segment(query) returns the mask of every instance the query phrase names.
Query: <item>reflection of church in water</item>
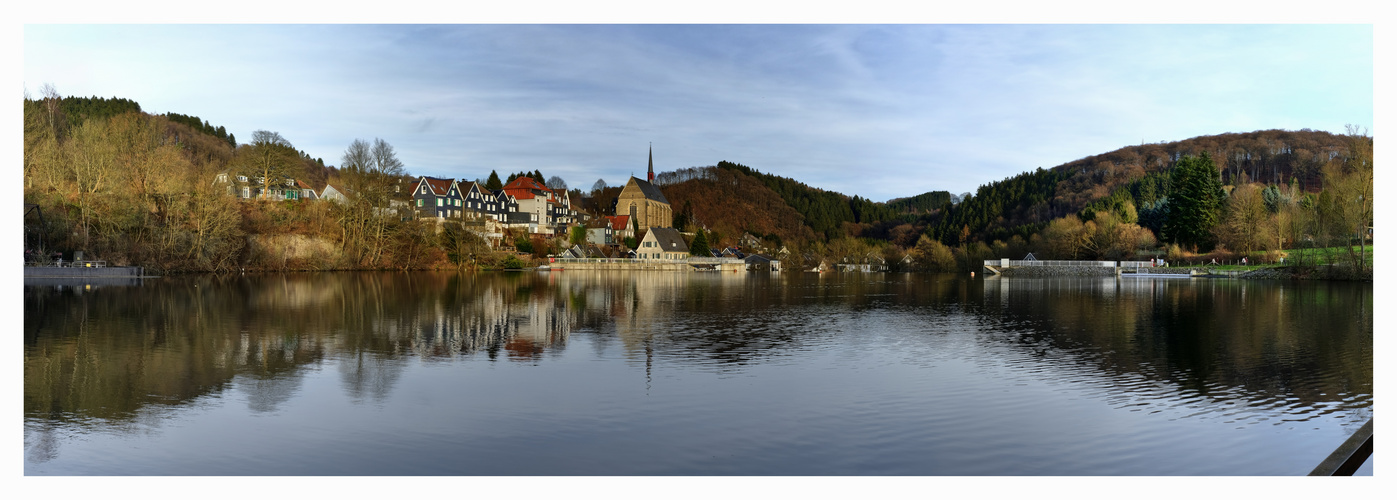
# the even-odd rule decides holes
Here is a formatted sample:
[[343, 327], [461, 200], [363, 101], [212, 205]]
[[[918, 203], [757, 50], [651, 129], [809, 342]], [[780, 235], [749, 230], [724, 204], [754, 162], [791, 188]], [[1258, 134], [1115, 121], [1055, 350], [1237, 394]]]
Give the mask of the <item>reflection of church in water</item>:
[[[475, 281], [462, 301], [442, 300], [419, 312], [409, 342], [411, 351], [427, 358], [486, 352], [493, 358], [502, 353], [510, 359], [534, 359], [550, 350], [563, 349], [573, 334], [583, 330], [596, 342], [606, 344], [617, 341], [628, 356], [641, 356], [656, 336], [668, 333], [676, 309], [684, 299], [685, 279], [693, 279], [688, 273], [662, 272], [567, 271], [524, 277], [520, 280], [493, 279], [498, 275]], [[723, 277], [723, 281], [744, 281], [745, 272]]]

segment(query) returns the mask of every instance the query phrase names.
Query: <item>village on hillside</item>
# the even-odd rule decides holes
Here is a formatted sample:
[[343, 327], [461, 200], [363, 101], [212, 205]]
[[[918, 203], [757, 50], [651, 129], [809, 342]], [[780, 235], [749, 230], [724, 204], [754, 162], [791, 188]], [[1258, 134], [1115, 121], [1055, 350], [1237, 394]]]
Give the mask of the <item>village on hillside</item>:
[[[755, 235], [743, 233], [737, 246], [691, 250], [695, 235], [673, 227], [674, 210], [656, 183], [652, 151], [645, 180], [631, 176], [612, 203], [595, 214], [576, 208], [567, 190], [550, 188], [535, 178], [524, 175], [507, 182], [499, 189], [490, 189], [479, 181], [421, 176], [399, 178], [387, 208], [379, 210], [381, 215], [394, 214], [403, 219], [435, 222], [438, 233], [451, 221], [488, 243], [490, 250], [528, 254], [515, 243], [522, 240], [559, 240], [564, 242], [560, 253], [547, 255], [550, 262], [565, 262], [586, 259], [603, 259], [604, 263], [659, 261], [689, 264], [699, 270], [713, 270], [718, 263], [739, 263], [746, 270], [780, 271], [782, 258], [790, 256], [784, 245], [771, 253]], [[287, 178], [264, 189], [262, 179], [220, 173], [216, 181], [228, 194], [242, 200], [254, 200], [346, 203], [354, 195], [353, 191], [330, 181], [318, 190], [301, 179]], [[877, 251], [856, 263], [831, 264], [815, 259], [810, 270], [886, 271], [886, 266]]]

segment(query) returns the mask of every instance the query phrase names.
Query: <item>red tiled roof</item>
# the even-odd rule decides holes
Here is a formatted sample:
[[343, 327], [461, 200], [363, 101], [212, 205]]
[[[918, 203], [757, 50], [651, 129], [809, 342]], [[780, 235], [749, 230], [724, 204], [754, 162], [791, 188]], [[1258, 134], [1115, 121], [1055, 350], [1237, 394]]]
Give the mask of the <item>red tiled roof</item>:
[[507, 190], [516, 189], [548, 190], [548, 188], [534, 179], [526, 176], [524, 177], [519, 177], [502, 187]]
[[629, 215], [621, 215], [617, 216], [604, 216], [611, 221], [612, 230], [625, 230], [629, 228]]

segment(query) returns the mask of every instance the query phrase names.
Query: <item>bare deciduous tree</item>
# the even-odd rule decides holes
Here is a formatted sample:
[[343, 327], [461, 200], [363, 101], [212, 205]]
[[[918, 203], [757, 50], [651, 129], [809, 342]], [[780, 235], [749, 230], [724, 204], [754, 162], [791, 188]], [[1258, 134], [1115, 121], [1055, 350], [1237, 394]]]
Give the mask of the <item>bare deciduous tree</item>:
[[262, 185], [262, 198], [268, 198], [273, 185], [280, 185], [289, 177], [295, 175], [295, 169], [300, 163], [300, 157], [290, 142], [276, 132], [264, 130], [253, 131], [252, 140], [249, 144], [239, 147], [235, 159], [238, 165], [238, 170]]

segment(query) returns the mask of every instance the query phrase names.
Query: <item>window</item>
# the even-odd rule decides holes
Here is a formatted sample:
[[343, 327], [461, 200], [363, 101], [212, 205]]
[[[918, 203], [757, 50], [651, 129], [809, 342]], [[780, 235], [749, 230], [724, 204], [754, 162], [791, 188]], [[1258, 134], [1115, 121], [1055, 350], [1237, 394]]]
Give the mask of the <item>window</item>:
[[437, 207], [442, 207], [443, 205], [443, 199], [437, 197], [436, 202]]
[[416, 206], [420, 208], [423, 207], [424, 204], [422, 199], [417, 199], [416, 202]]

